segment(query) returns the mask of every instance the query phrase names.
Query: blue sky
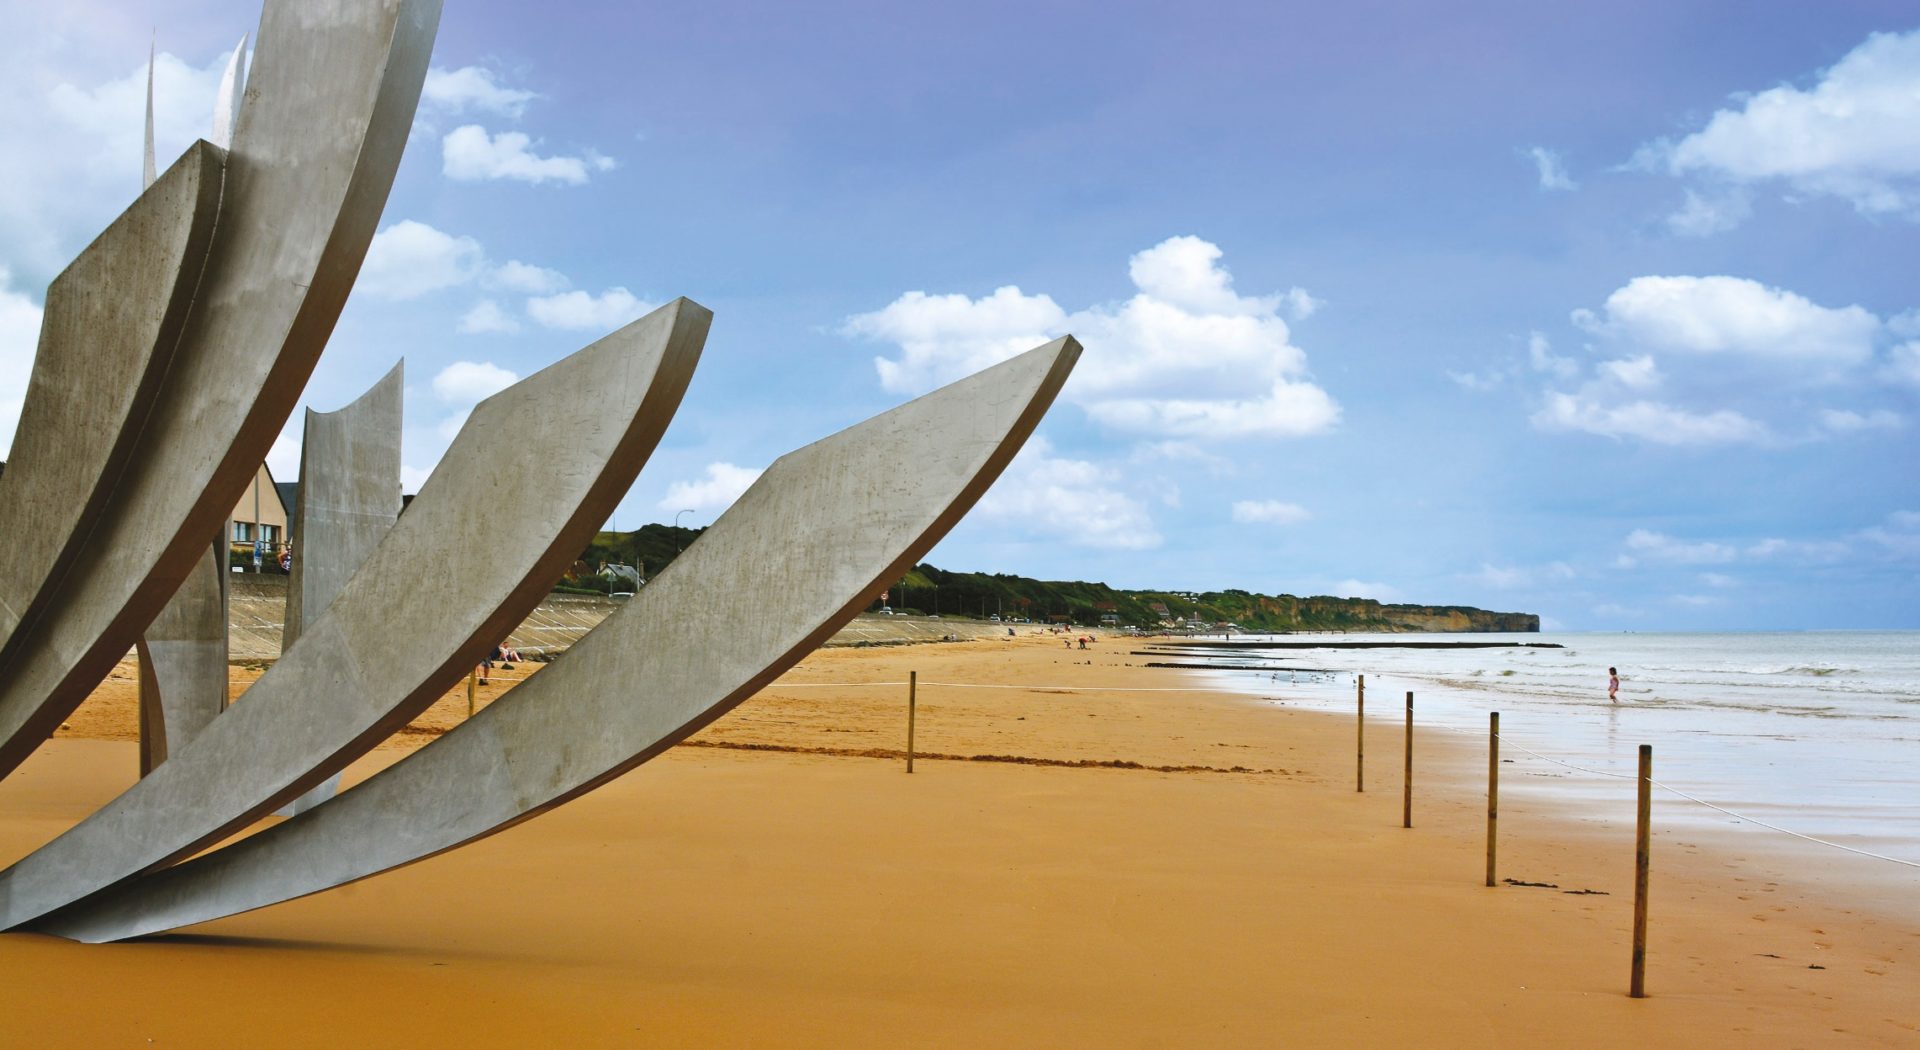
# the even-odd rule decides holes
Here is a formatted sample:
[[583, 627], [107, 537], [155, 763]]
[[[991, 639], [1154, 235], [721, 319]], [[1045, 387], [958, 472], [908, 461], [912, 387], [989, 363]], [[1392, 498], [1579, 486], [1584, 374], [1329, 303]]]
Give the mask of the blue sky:
[[[1088, 347], [1078, 372], [1026, 454], [930, 559], [940, 566], [1167, 588], [1242, 587], [1532, 611], [1564, 629], [1920, 627], [1920, 13], [1906, 3], [1609, 3], [1604, 4], [1080, 5], [447, 4], [419, 118], [365, 271], [303, 403], [336, 409], [405, 357], [408, 477], [425, 477], [473, 401], [678, 294], [716, 311], [701, 369], [672, 428], [614, 520], [707, 523], [773, 457], [988, 363], [1071, 330]], [[219, 72], [259, 9], [246, 3], [0, 3], [0, 447], [10, 440], [48, 280], [138, 192], [146, 47], [157, 29], [161, 165], [207, 131]], [[283, 477], [297, 465], [297, 421], [270, 459]]]

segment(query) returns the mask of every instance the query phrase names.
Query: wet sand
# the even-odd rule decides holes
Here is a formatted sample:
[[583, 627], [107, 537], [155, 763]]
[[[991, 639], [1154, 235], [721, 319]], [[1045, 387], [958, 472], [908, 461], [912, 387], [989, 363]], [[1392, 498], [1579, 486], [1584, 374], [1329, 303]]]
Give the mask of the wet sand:
[[[0, 936], [4, 1045], [787, 1045], [1373, 1045], [1482, 1046], [1914, 1045], [1920, 1038], [1919, 932], [1908, 893], [1835, 892], [1724, 841], [1656, 833], [1647, 1000], [1626, 998], [1632, 871], [1631, 835], [1513, 793], [1502, 799], [1502, 875], [1550, 887], [1484, 887], [1484, 753], [1444, 733], [1418, 739], [1414, 829], [1401, 829], [1400, 730], [1394, 718], [1370, 723], [1368, 792], [1355, 793], [1352, 720], [1243, 698], [1204, 692], [1100, 692], [1175, 688], [1192, 680], [1104, 642], [1088, 653], [1028, 639], [822, 652], [692, 741], [591, 795], [492, 839], [354, 886], [138, 943], [88, 947], [33, 934]], [[133, 778], [132, 680], [111, 681], [0, 792], [0, 862], [11, 862], [103, 802]], [[465, 716], [465, 686], [348, 774], [359, 779]], [[915, 774], [903, 770], [905, 689], [850, 684], [903, 681], [920, 674], [918, 749]], [[934, 683], [1021, 684], [1042, 689], [960, 689]]]

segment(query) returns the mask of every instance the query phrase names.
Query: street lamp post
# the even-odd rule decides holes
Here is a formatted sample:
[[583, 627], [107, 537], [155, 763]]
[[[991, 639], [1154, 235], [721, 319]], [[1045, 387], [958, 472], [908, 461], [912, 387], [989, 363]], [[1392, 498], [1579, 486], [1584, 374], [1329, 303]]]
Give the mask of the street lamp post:
[[680, 528], [680, 519], [682, 515], [695, 512], [693, 509], [683, 509], [676, 512], [674, 520], [674, 526], [676, 530], [676, 553], [683, 549], [679, 541], [678, 532]]

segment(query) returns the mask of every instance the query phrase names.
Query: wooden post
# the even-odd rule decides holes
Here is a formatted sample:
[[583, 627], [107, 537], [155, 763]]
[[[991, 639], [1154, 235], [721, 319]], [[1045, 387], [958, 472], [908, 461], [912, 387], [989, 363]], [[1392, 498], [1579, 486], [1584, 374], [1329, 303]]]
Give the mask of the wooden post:
[[907, 731], [906, 764], [906, 770], [910, 775], [914, 770], [914, 739], [916, 715], [917, 671], [910, 671], [909, 686], [909, 713]]
[[477, 664], [474, 669], [470, 671], [467, 684], [467, 704], [468, 708], [467, 715], [469, 719], [474, 716], [476, 708], [476, 682], [478, 669]]
[[1410, 691], [1406, 692], [1404, 774], [1403, 781], [1403, 828], [1412, 828], [1411, 816], [1413, 765], [1413, 708], [1414, 694]]
[[1640, 745], [1639, 752], [1636, 854], [1635, 867], [1635, 892], [1633, 916], [1633, 939], [1630, 984], [1630, 998], [1646, 998], [1644, 980], [1650, 851], [1650, 815], [1652, 756], [1652, 745]]
[[1364, 792], [1364, 674], [1359, 674], [1357, 678], [1356, 694], [1357, 704], [1356, 788], [1356, 792]]
[[1492, 712], [1490, 716], [1489, 769], [1487, 816], [1486, 887], [1496, 886], [1496, 864], [1498, 797], [1499, 735], [1499, 712]]

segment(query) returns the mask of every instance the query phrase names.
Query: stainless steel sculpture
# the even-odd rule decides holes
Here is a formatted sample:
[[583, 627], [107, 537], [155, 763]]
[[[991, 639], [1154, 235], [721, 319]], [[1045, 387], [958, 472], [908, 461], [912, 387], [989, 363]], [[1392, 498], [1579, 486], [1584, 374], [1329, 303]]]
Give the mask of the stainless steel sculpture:
[[57, 584], [80, 557], [114, 496], [114, 487], [134, 453], [141, 427], [152, 411], [192, 305], [218, 211], [226, 155], [205, 143], [197, 143], [79, 255], [48, 289], [38, 350], [7, 470], [0, 479], [0, 615], [0, 672], [19, 664], [20, 639], [59, 597]]
[[398, 518], [401, 508], [401, 434], [404, 363], [399, 364], [354, 402], [332, 413], [307, 412], [303, 424], [299, 498], [291, 533], [297, 555], [291, 567], [282, 640], [282, 650], [293, 648], [305, 624], [322, 614], [379, 545]]
[[140, 638], [146, 777], [88, 818], [0, 874], [0, 930], [26, 926], [84, 940], [116, 939], [193, 923], [341, 885], [482, 838], [565, 802], [652, 758], [754, 693], [847, 622], [870, 594], [921, 557], [987, 489], [1032, 432], [1068, 376], [1081, 348], [1068, 336], [781, 458], [696, 544], [556, 663], [433, 744], [336, 798], [317, 790], [290, 820], [196, 859], [185, 860], [325, 781], [437, 699], [536, 605], [628, 488], [679, 405], [704, 342], [711, 314], [679, 299], [479, 404], [407, 512], [397, 520], [399, 368], [346, 411], [309, 417], [283, 657], [224, 713], [223, 546], [206, 547], [277, 433], [325, 342], [370, 240], [417, 102], [439, 10], [437, 0], [269, 0], [251, 79], [237, 50], [220, 106], [234, 122], [231, 152], [200, 142], [56, 281], [11, 467], [0, 479], [0, 652], [0, 777], [16, 766]]
[[852, 617], [881, 584], [909, 568], [961, 517], [1010, 460], [1047, 409], [1080, 352], [1070, 337], [1021, 356], [781, 458], [694, 544], [631, 601], [549, 667], [437, 741], [318, 808], [208, 855], [115, 888], [34, 926], [41, 931], [90, 942], [122, 939], [216, 918], [331, 888], [471, 842], [557, 806], [632, 769], [721, 715], [779, 675]]
[[238, 122], [247, 75], [246, 62], [247, 37], [243, 35], [224, 71], [217, 91], [210, 140], [217, 146], [227, 148], [231, 145], [233, 131]]
[[[0, 874], [0, 929], [16, 925], [134, 874], [191, 855], [308, 790], [396, 731], [447, 690], [534, 608], [626, 492], [677, 408], [705, 339], [710, 313], [682, 298], [480, 403], [404, 515], [333, 602], [234, 707], [147, 777], [69, 831]], [[503, 471], [505, 463], [527, 463], [532, 469]]]
[[[120, 472], [88, 475], [103, 486], [99, 508], [84, 525], [88, 557], [70, 560], [56, 591], [26, 610], [7, 595], [10, 640], [0, 656], [0, 777], [15, 768], [133, 645], [191, 570], [208, 538], [217, 532], [290, 412], [337, 318], [371, 239], [411, 124], [439, 16], [438, 0], [288, 0], [269, 5], [260, 26], [255, 63], [220, 193], [217, 224], [172, 356], [139, 437]], [[31, 383], [90, 391], [77, 404], [95, 407], [96, 370], [56, 354], [37, 363]], [[77, 504], [7, 501], [5, 514], [69, 515]], [[8, 537], [67, 532], [38, 521], [8, 521]], [[24, 410], [15, 443], [42, 440]], [[147, 292], [164, 280], [122, 284], [126, 292]]]
[[[307, 412], [303, 424], [299, 498], [289, 534], [297, 556], [291, 565], [282, 631], [282, 650], [291, 649], [306, 623], [322, 614], [382, 541], [401, 511], [401, 435], [404, 364], [400, 363], [352, 404], [332, 413]], [[289, 816], [327, 800], [338, 791], [338, 772], [278, 812]]]
[[223, 536], [206, 547], [201, 561], [138, 642], [139, 682], [140, 773], [143, 777], [206, 729], [227, 704], [228, 680], [228, 544]]

